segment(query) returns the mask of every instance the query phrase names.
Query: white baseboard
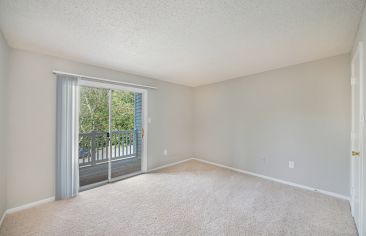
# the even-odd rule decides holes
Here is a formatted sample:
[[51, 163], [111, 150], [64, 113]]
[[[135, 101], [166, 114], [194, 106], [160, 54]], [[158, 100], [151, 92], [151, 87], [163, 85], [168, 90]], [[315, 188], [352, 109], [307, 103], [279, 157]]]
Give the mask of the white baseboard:
[[182, 163], [186, 162], [190, 160], [192, 160], [195, 158], [190, 158], [180, 161], [175, 162], [164, 165], [148, 170], [147, 171], [146, 173], [152, 172], [165, 168], [169, 167]]
[[0, 220], [0, 228], [6, 215], [6, 211], [5, 210]]
[[350, 201], [350, 197], [336, 193], [311, 187], [291, 182], [271, 177], [240, 169], [213, 162], [197, 158], [192, 158], [189, 160], [194, 160], [209, 164], [228, 169], [238, 172], [254, 176], [273, 181], [292, 186], [312, 191], [315, 191], [323, 194], [342, 199], [349, 201]]
[[228, 169], [238, 172], [250, 175], [280, 183], [300, 188], [308, 190], [317, 192], [334, 197], [350, 201], [350, 197], [336, 193], [320, 189], [299, 184], [292, 182], [279, 179], [263, 175], [248, 171], [228, 166], [214, 162], [213, 162], [198, 158], [189, 158], [184, 160], [164, 165], [147, 171], [147, 173], [150, 172], [156, 171], [164, 168], [172, 166], [192, 160], [194, 160], [209, 164]]
[[19, 206], [14, 208], [9, 208], [11, 209], [6, 210], [6, 214], [9, 214], [17, 212], [34, 207], [42, 204], [50, 202], [55, 201], [55, 197], [52, 197], [48, 198], [33, 202]]
[[[209, 161], [197, 158], [189, 158], [184, 160], [167, 164], [148, 170], [146, 173], [152, 172], [186, 162], [192, 160], [194, 160], [209, 164], [228, 169], [238, 172], [250, 175], [269, 180], [296, 187], [312, 191], [315, 191], [323, 194], [342, 199], [350, 201], [350, 197], [332, 192], [311, 187], [275, 178], [240, 169]], [[56, 197], [51, 197], [49, 198], [30, 203], [6, 210], [2, 216], [0, 220], [0, 227], [6, 215], [17, 212], [37, 206], [46, 203], [54, 201]]]
[[[13, 208], [8, 209], [6, 210], [1, 218], [0, 225], [0, 227], [6, 215], [9, 214], [17, 212], [34, 207], [42, 204], [50, 202], [55, 201], [55, 197], [51, 197], [49, 198], [48, 198], [33, 202], [26, 204]], [[147, 173], [155, 171], [168, 167], [176, 165], [187, 161], [192, 160], [192, 158], [189, 158], [184, 160], [172, 163], [157, 167], [147, 171]]]
[[51, 198], [44, 199], [37, 201], [26, 204], [13, 208], [7, 209], [3, 214], [0, 221], [0, 228], [6, 215], [17, 212], [34, 207], [45, 203], [51, 202], [55, 200], [55, 197], [49, 197]]

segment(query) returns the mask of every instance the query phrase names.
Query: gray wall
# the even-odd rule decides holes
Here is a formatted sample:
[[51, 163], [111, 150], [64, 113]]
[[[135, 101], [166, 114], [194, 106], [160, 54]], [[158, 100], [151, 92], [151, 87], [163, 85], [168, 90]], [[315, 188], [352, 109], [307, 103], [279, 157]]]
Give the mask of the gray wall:
[[3, 215], [6, 209], [6, 158], [7, 149], [6, 140], [6, 116], [7, 96], [7, 92], [6, 88], [7, 82], [7, 73], [8, 65], [9, 49], [5, 40], [0, 31], [0, 220]]
[[[349, 133], [350, 117], [349, 54], [304, 64], [196, 88], [192, 88], [97, 67], [24, 51], [13, 49], [10, 52], [10, 63], [8, 87], [8, 144], [9, 148], [7, 166], [7, 209], [54, 196], [55, 150], [55, 95], [56, 83], [51, 70], [58, 70], [156, 86], [159, 90], [149, 90], [149, 116], [153, 120], [149, 127], [148, 169], [194, 156], [265, 175], [342, 194], [349, 195]], [[295, 160], [295, 169], [288, 169], [288, 160]], [[163, 151], [167, 147], [168, 155], [164, 156]]]
[[[7, 190], [7, 207], [12, 208], [20, 205], [54, 196], [55, 168], [55, 126], [56, 82], [51, 70], [58, 70], [118, 80], [157, 86], [159, 90], [148, 90], [149, 101], [148, 106], [148, 113], [153, 121], [149, 124], [148, 143], [148, 169], [192, 157], [192, 130], [193, 126], [191, 114], [192, 108], [192, 88], [105, 69], [56, 58], [13, 49], [10, 56], [8, 125], [9, 131], [8, 144], [9, 148]], [[168, 151], [168, 156], [162, 154], [165, 147]]]
[[[349, 151], [350, 117], [350, 76], [349, 55], [343, 55], [303, 64], [205, 86], [194, 88], [194, 153], [196, 157], [276, 178], [349, 196], [349, 176], [350, 172]], [[289, 169], [288, 165], [289, 160], [295, 161], [295, 169]]]

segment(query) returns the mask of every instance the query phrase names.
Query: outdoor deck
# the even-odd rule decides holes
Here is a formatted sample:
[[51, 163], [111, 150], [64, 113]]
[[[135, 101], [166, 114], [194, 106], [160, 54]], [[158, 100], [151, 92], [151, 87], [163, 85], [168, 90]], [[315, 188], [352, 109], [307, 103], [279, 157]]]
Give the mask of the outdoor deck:
[[103, 181], [108, 180], [108, 160], [111, 160], [111, 177], [114, 178], [130, 174], [141, 170], [141, 162], [140, 155], [141, 151], [139, 145], [141, 148], [141, 130], [119, 130], [110, 132], [99, 132], [93, 131], [89, 133], [81, 133], [79, 143], [79, 171], [80, 187]]
[[[103, 181], [108, 180], [108, 163], [106, 162], [95, 165], [81, 167], [79, 171], [80, 186], [83, 186]], [[141, 158], [132, 157], [132, 158], [117, 160], [112, 161], [111, 170], [112, 178], [118, 177], [124, 175], [130, 174], [141, 170]]]

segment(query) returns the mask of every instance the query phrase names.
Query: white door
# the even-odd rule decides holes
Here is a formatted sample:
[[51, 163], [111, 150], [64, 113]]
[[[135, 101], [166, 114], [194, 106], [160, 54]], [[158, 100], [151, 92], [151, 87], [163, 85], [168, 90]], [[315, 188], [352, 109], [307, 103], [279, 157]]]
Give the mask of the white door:
[[351, 137], [351, 202], [352, 214], [353, 216], [360, 235], [363, 235], [362, 230], [362, 220], [363, 216], [362, 207], [362, 190], [361, 186], [363, 177], [362, 169], [363, 151], [363, 129], [364, 125], [363, 102], [363, 47], [362, 43], [360, 43], [354, 56], [352, 60], [351, 68], [352, 70], [351, 84], [352, 86], [352, 114]]

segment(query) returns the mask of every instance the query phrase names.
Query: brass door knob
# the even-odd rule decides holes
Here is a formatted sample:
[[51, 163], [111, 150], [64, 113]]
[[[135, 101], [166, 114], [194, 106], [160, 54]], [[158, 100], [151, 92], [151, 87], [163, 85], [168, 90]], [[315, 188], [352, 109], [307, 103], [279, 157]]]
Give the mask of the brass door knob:
[[360, 152], [352, 151], [352, 156], [355, 157], [359, 157], [360, 156]]

